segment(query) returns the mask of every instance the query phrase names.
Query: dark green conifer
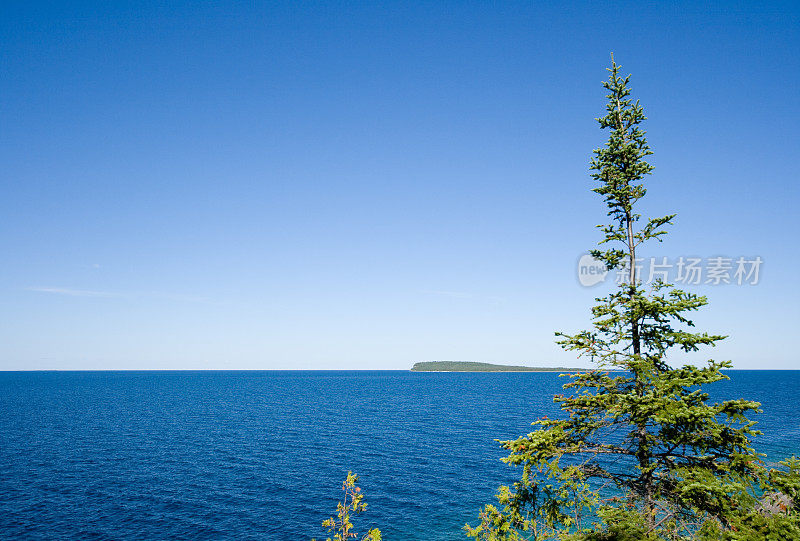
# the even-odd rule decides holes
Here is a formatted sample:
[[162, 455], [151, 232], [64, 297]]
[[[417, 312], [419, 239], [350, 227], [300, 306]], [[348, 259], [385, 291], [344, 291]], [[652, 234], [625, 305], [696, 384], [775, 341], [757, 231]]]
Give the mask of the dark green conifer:
[[591, 253], [610, 269], [625, 272], [623, 283], [592, 308], [593, 328], [576, 334], [557, 333], [561, 347], [593, 359], [598, 369], [569, 376], [565, 394], [554, 398], [562, 413], [559, 419], [538, 419], [531, 434], [500, 444], [510, 452], [505, 462], [522, 467], [522, 479], [511, 487], [501, 487], [497, 496], [500, 506], [487, 505], [482, 512], [480, 525], [465, 528], [475, 539], [500, 540], [567, 538], [582, 539], [665, 539], [692, 537], [702, 531], [728, 531], [735, 517], [757, 505], [761, 472], [760, 459], [750, 442], [757, 433], [747, 415], [758, 410], [759, 404], [745, 399], [712, 403], [703, 386], [728, 378], [721, 371], [731, 363], [710, 361], [705, 367], [681, 366], [681, 352], [692, 352], [725, 338], [694, 330], [690, 314], [707, 303], [707, 299], [659, 281], [645, 288], [637, 274], [637, 250], [643, 243], [660, 240], [675, 215], [643, 220], [635, 208], [646, 192], [644, 181], [654, 168], [645, 160], [651, 153], [641, 126], [645, 118], [642, 106], [631, 98], [628, 76], [623, 77], [612, 57], [609, 79], [602, 84], [608, 90], [606, 112], [597, 122], [611, 133], [605, 146], [594, 151], [590, 169], [597, 184], [593, 191], [604, 197], [611, 223], [599, 226], [603, 234], [599, 248]]

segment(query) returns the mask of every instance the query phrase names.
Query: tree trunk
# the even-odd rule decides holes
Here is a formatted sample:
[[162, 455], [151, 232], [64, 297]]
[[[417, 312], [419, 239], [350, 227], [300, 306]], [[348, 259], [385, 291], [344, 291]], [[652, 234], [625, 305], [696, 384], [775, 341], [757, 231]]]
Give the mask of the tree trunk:
[[[654, 527], [655, 519], [653, 511], [654, 507], [653, 482], [652, 476], [649, 470], [651, 456], [647, 449], [647, 430], [646, 419], [638, 422], [638, 447], [636, 455], [642, 472], [641, 482], [643, 486], [644, 510], [644, 518], [649, 530]], [[633, 220], [630, 211], [626, 211], [627, 240], [629, 256], [629, 290], [630, 310], [633, 312], [636, 293], [636, 260], [635, 245], [633, 233]], [[633, 354], [638, 358], [641, 353], [641, 347], [638, 324], [638, 316], [632, 312], [630, 320], [632, 347]], [[641, 397], [644, 393], [644, 383], [640, 378], [640, 371], [637, 367], [634, 372], [637, 379], [637, 392]]]

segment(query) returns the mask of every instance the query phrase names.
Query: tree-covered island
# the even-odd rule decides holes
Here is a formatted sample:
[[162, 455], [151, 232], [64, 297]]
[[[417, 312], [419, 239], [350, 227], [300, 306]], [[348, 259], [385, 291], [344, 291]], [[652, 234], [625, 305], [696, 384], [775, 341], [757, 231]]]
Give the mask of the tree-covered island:
[[504, 365], [481, 362], [457, 361], [428, 361], [428, 362], [416, 362], [410, 370], [418, 372], [576, 372], [586, 370], [581, 368], [557, 367], [535, 367], [515, 365]]

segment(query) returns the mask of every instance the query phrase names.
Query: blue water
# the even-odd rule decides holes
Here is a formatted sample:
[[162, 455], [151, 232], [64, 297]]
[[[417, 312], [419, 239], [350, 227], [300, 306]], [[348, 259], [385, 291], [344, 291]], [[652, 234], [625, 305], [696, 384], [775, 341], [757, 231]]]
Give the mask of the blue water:
[[[551, 399], [565, 381], [550, 373], [467, 374], [388, 372], [44, 372], [0, 373], [0, 537], [39, 539], [303, 539], [325, 537], [319, 523], [334, 511], [342, 480], [348, 468], [358, 472], [370, 507], [357, 524], [381, 527], [387, 540], [437, 540], [464, 539], [460, 528], [487, 502], [500, 482], [512, 482], [519, 473], [498, 460], [504, 454], [492, 439], [513, 437], [527, 432], [535, 417], [557, 415]], [[800, 372], [731, 371], [732, 380], [710, 386], [717, 398], [747, 398], [762, 401], [764, 413], [756, 417], [765, 433], [758, 446], [774, 460], [800, 452]]]

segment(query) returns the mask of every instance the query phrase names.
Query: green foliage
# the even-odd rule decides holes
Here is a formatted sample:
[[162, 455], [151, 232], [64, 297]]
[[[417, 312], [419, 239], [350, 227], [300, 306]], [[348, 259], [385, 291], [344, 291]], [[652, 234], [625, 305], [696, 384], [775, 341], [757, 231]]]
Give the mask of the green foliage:
[[[322, 526], [328, 529], [328, 532], [334, 534], [332, 538], [328, 537], [327, 541], [347, 541], [358, 537], [357, 533], [353, 531], [354, 526], [351, 520], [351, 515], [357, 515], [365, 511], [367, 507], [361, 488], [356, 485], [359, 477], [349, 471], [342, 487], [344, 494], [343, 501], [337, 504], [337, 517], [331, 517], [322, 522]], [[361, 538], [361, 541], [381, 541], [381, 532], [377, 528], [371, 530]]]
[[592, 308], [592, 329], [574, 334], [556, 333], [561, 347], [595, 361], [597, 370], [572, 375], [564, 387], [566, 394], [554, 397], [562, 412], [561, 419], [537, 419], [532, 433], [500, 444], [510, 453], [503, 461], [522, 468], [522, 478], [511, 487], [501, 487], [497, 495], [499, 506], [487, 505], [481, 513], [479, 525], [464, 527], [472, 538], [497, 541], [526, 539], [625, 540], [708, 538], [747, 539], [742, 532], [773, 528], [788, 532], [796, 525], [789, 510], [785, 515], [763, 513], [761, 497], [771, 489], [792, 499], [796, 493], [797, 466], [783, 473], [767, 473], [750, 442], [758, 433], [747, 415], [758, 410], [759, 404], [745, 399], [712, 403], [702, 387], [727, 378], [721, 371], [731, 363], [711, 361], [704, 367], [671, 368], [667, 356], [711, 346], [725, 337], [695, 331], [689, 315], [707, 303], [707, 299], [658, 282], [648, 289], [641, 287], [635, 264], [637, 248], [646, 241], [660, 241], [674, 214], [642, 221], [635, 204], [647, 193], [642, 181], [654, 168], [644, 160], [651, 152], [640, 124], [646, 119], [641, 105], [630, 98], [629, 76], [621, 77], [619, 67], [613, 60], [609, 78], [603, 85], [608, 90], [606, 115], [598, 119], [601, 128], [611, 130], [605, 147], [594, 151], [591, 175], [600, 185], [592, 190], [604, 198], [611, 223], [598, 226], [602, 232], [601, 248], [591, 253], [610, 269], [623, 268], [628, 279]]
[[800, 515], [796, 503], [800, 497], [800, 463], [795, 456], [787, 461], [780, 463], [780, 467], [761, 471], [761, 493], [758, 503], [732, 516], [728, 528], [723, 528], [719, 523], [710, 521], [704, 525], [697, 537], [704, 541], [754, 541], [767, 540], [776, 541], [792, 539], [800, 539]]

